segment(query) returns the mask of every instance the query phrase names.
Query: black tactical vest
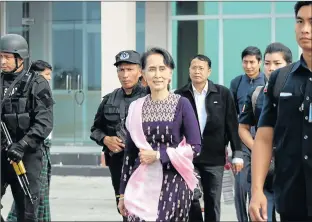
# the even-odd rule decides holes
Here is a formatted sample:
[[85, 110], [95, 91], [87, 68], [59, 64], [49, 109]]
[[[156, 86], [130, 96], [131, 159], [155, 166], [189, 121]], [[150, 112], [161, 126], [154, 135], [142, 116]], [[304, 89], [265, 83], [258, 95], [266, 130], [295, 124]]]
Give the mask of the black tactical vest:
[[[14, 88], [16, 88], [15, 92], [4, 100], [2, 106], [3, 106], [1, 119], [5, 122], [10, 133], [12, 138], [13, 142], [20, 140], [25, 134], [28, 130], [30, 126], [30, 113], [34, 105], [34, 99], [31, 98], [31, 91], [33, 83], [37, 74], [36, 72], [30, 71], [24, 75], [20, 81], [18, 82]], [[2, 99], [4, 98], [5, 94], [3, 94]]]
[[107, 122], [106, 126], [106, 132], [108, 136], [115, 136], [119, 133], [122, 133], [124, 125], [125, 118], [127, 117], [129, 107], [131, 102], [134, 101], [139, 98], [143, 97], [147, 94], [145, 88], [139, 85], [134, 91], [131, 96], [127, 97], [125, 96], [124, 91], [120, 88], [114, 90], [109, 97], [108, 100], [104, 106], [104, 116]]

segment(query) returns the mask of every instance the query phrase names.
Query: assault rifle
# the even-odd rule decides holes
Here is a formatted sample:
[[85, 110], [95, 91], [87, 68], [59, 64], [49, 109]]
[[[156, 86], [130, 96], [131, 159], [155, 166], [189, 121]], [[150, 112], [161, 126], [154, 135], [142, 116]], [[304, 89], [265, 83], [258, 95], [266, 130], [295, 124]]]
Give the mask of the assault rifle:
[[[24, 166], [23, 162], [22, 160], [17, 163], [13, 162], [13, 167], [16, 174], [21, 187], [25, 195], [29, 197], [32, 204], [33, 204], [33, 200], [32, 196], [30, 192], [29, 186], [29, 182], [26, 174], [26, 170]], [[2, 120], [1, 123], [1, 130], [3, 133], [5, 137], [7, 145], [3, 148], [6, 150], [8, 150], [12, 143], [13, 143], [10, 135], [6, 125]]]

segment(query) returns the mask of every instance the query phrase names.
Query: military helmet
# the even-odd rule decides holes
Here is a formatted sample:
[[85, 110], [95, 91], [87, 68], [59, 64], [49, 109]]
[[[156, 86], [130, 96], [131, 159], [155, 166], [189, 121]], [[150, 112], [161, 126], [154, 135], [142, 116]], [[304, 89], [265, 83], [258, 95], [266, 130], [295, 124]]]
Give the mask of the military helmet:
[[16, 54], [20, 56], [22, 59], [26, 59], [29, 57], [28, 44], [24, 37], [20, 36], [22, 35], [14, 34], [8, 34], [1, 36], [0, 45], [0, 52]]

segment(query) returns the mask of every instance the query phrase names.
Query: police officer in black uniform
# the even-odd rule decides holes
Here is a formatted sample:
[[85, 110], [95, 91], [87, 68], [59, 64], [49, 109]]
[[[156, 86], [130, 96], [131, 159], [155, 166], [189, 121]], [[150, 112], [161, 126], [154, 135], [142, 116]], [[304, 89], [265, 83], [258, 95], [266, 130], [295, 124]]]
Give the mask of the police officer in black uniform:
[[273, 187], [275, 198], [276, 210], [280, 215], [281, 221], [312, 221], [312, 22], [312, 1], [298, 1], [295, 6], [296, 23], [295, 28], [297, 41], [303, 52], [299, 61], [273, 72], [265, 89], [264, 103], [259, 122], [255, 141], [252, 154], [252, 197], [249, 212], [253, 221], [267, 221], [267, 201], [263, 192], [263, 186], [269, 167], [272, 155], [272, 143], [276, 146], [274, 151], [275, 157], [275, 179]]
[[105, 154], [105, 160], [110, 170], [113, 186], [115, 191], [117, 206], [119, 199], [119, 189], [123, 160], [126, 135], [125, 121], [130, 103], [135, 100], [146, 95], [146, 88], [140, 84], [139, 79], [141, 75], [140, 56], [138, 52], [130, 50], [122, 51], [115, 56], [116, 61], [114, 65], [117, 67], [117, 74], [122, 87], [115, 90], [111, 93], [104, 96], [102, 101], [95, 116], [93, 125], [91, 129], [91, 134], [90, 138], [95, 141], [98, 145], [103, 146], [103, 150]]
[[[29, 70], [30, 65], [28, 45], [27, 41], [21, 36], [16, 34], [8, 34], [1, 37], [0, 43], [1, 77], [1, 89], [0, 93], [1, 97], [1, 121], [5, 123], [12, 139], [13, 144], [8, 147], [6, 139], [1, 131], [1, 197], [5, 192], [5, 188], [10, 185], [16, 206], [17, 214], [17, 220], [25, 222], [37, 221], [37, 214], [40, 190], [40, 174], [42, 170], [42, 164], [43, 152], [42, 148], [44, 140], [49, 134], [53, 127], [53, 112], [52, 110], [53, 102], [49, 85], [46, 80], [35, 72]], [[13, 169], [12, 162], [18, 163], [22, 160], [26, 169], [29, 184], [30, 192], [32, 196], [33, 204], [29, 197], [25, 195], [19, 183], [15, 172]]]

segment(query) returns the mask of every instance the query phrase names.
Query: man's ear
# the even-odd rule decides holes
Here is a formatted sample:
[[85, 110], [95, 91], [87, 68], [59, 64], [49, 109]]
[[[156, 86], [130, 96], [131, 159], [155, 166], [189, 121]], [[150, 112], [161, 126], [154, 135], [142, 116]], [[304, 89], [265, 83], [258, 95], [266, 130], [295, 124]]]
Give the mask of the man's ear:
[[209, 68], [208, 73], [207, 79], [208, 78], [209, 78], [211, 74], [212, 70], [213, 69]]
[[18, 66], [19, 66], [25, 61], [23, 59], [18, 56], [17, 60], [18, 62]]

